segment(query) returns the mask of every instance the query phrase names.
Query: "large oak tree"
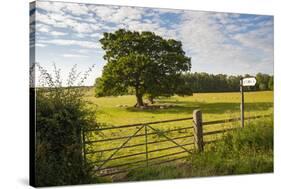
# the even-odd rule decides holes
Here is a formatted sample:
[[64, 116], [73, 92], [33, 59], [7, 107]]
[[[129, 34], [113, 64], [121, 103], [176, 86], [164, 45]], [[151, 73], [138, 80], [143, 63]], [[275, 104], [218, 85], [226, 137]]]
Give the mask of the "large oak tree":
[[[96, 82], [96, 96], [122, 95], [127, 94], [129, 89], [134, 89], [137, 101], [136, 106], [143, 106], [143, 95], [146, 94], [154, 97], [164, 95], [174, 95], [178, 90], [180, 75], [184, 72], [191, 70], [191, 58], [186, 56], [182, 48], [182, 42], [171, 39], [165, 39], [152, 32], [138, 32], [121, 29], [111, 33], [104, 33], [103, 37], [100, 41], [105, 52], [104, 59], [106, 60], [106, 64], [103, 69], [102, 76]], [[187, 90], [187, 94], [191, 93]]]

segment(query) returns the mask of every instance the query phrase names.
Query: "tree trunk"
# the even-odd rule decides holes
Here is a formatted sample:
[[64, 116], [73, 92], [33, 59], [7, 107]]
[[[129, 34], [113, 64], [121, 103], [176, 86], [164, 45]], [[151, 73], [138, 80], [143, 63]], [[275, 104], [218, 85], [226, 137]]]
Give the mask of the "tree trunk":
[[137, 107], [144, 106], [143, 99], [142, 100], [142, 96], [143, 95], [139, 94], [137, 96], [136, 94], [137, 100], [137, 104], [136, 105]]
[[153, 96], [149, 96], [148, 99], [152, 105], [153, 103], [154, 105], [154, 97]]
[[137, 102], [135, 106], [136, 107], [144, 106], [143, 100], [142, 97], [144, 95], [140, 94], [138, 87], [136, 87], [135, 90], [136, 90], [136, 94]]

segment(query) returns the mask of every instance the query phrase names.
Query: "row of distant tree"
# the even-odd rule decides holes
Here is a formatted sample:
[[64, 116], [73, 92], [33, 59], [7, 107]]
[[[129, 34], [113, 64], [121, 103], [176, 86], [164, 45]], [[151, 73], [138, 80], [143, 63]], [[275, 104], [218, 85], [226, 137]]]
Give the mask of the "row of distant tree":
[[[226, 92], [239, 91], [240, 79], [243, 76], [229, 76], [225, 74], [219, 74], [213, 75], [215, 74], [201, 73], [187, 73], [181, 76], [184, 81], [185, 85], [189, 86], [192, 92], [196, 93], [207, 92]], [[273, 90], [273, 76], [266, 74], [259, 73], [255, 75], [257, 82], [255, 86], [250, 87], [246, 87], [246, 90], [253, 91]], [[246, 75], [243, 77], [247, 77], [251, 75]]]
[[[216, 92], [236, 92], [240, 90], [240, 79], [244, 77], [253, 77], [247, 74], [243, 76], [241, 75], [236, 76], [223, 74], [210, 74], [203, 72], [198, 73], [198, 72], [193, 73], [189, 72], [181, 75], [177, 80], [177, 85], [174, 91], [174, 93], [181, 96], [185, 96], [192, 95], [192, 93]], [[255, 86], [248, 87], [244, 87], [246, 91], [260, 91], [273, 90], [274, 85], [273, 83], [274, 79], [272, 75], [260, 73], [255, 75], [257, 82]], [[97, 97], [102, 96], [110, 96], [110, 94], [106, 95], [100, 95], [100, 78], [97, 78], [96, 83], [95, 81], [96, 95]], [[147, 95], [148, 98], [154, 98], [158, 96], [171, 96], [172, 93], [164, 92], [162, 94], [154, 96], [150, 94]], [[134, 94], [134, 89], [129, 87], [127, 91], [121, 94]], [[154, 86], [153, 84], [150, 85]]]

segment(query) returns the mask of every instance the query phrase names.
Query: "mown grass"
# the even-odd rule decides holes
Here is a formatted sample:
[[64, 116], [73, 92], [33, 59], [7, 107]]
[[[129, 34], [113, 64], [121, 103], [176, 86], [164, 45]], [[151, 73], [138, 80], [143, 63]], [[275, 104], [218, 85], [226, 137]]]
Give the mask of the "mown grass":
[[207, 146], [206, 145], [205, 152], [189, 156], [186, 161], [178, 164], [174, 164], [158, 166], [155, 166], [139, 170], [130, 171], [124, 179], [125, 180], [135, 181], [142, 180], [166, 179], [209, 176], [233, 175], [238, 174], [269, 173], [273, 172], [273, 121], [271, 117], [270, 119], [260, 120], [247, 124], [245, 128], [226, 133], [225, 134], [220, 142], [214, 143]]
[[[97, 105], [89, 105], [97, 110], [97, 121], [107, 126], [113, 126], [154, 121], [191, 117], [194, 109], [200, 108], [203, 113], [203, 120], [206, 121], [239, 117], [240, 109], [240, 93], [203, 93], [185, 97], [174, 96], [169, 98], [161, 98], [157, 100], [156, 105], [167, 104], [175, 105], [166, 109], [141, 109], [133, 108], [135, 101], [135, 97], [131, 95], [127, 96], [95, 98], [93, 90], [88, 93], [86, 99]], [[273, 92], [267, 91], [265, 92], [251, 92], [245, 93], [245, 116], [250, 116], [267, 114], [271, 114], [273, 110]], [[100, 132], [98, 135], [94, 133], [89, 134], [88, 139], [93, 140], [103, 139], [124, 136], [130, 136], [140, 127], [133, 127], [135, 128], [118, 129]], [[160, 131], [166, 131], [177, 128], [192, 126], [192, 120], [151, 125]], [[120, 146], [126, 139], [112, 141], [95, 143], [86, 146], [88, 150], [98, 150], [112, 148]], [[104, 166], [112, 166], [124, 163], [145, 159], [145, 155], [136, 156], [107, 162]], [[114, 155], [114, 157], [137, 153], [145, 151], [145, 146], [139, 146], [134, 148], [124, 148]], [[114, 151], [109, 152], [98, 153], [86, 155], [89, 161], [94, 161], [107, 159]], [[225, 123], [206, 127], [204, 131], [218, 130], [231, 127], [237, 127], [239, 123]], [[152, 158], [170, 153], [174, 153], [182, 151], [179, 147], [173, 149], [150, 153], [148, 158]], [[163, 143], [152, 144], [148, 146], [148, 150], [153, 150], [175, 146], [170, 142], [161, 142]], [[192, 129], [166, 133], [170, 137], [179, 137], [193, 134]], [[130, 140], [126, 145], [132, 145], [146, 142], [144, 137], [138, 137]], [[150, 135], [147, 142], [157, 141], [165, 139], [162, 135]], [[192, 142], [193, 137], [176, 140], [180, 145]], [[206, 140], [211, 140], [220, 136], [218, 135], [206, 137]], [[170, 158], [185, 156], [188, 154], [181, 154]], [[192, 149], [193, 145], [187, 146], [187, 148]], [[144, 135], [144, 129], [139, 132]], [[128, 107], [120, 107], [120, 105], [125, 105]], [[147, 132], [153, 132], [150, 128]]]
[[[108, 97], [94, 98], [94, 89], [88, 93], [88, 99], [97, 105], [97, 118], [99, 122], [106, 123], [112, 125], [117, 125], [130, 124], [134, 123], [160, 120], [167, 119], [172, 119], [185, 117], [189, 117], [194, 109], [199, 108], [203, 111], [205, 119], [224, 118], [228, 118], [230, 115], [235, 116], [239, 116], [240, 106], [240, 92], [218, 93], [196, 93], [192, 96], [183, 97], [175, 96], [168, 98], [161, 98], [157, 100], [157, 104], [172, 104], [176, 106], [166, 109], [144, 110], [132, 108], [136, 101], [135, 96], [130, 95], [115, 97]], [[246, 115], [263, 114], [270, 112], [272, 112], [273, 102], [273, 91], [266, 91], [264, 92], [245, 92], [245, 111]], [[126, 105], [129, 107], [117, 107], [120, 105]]]

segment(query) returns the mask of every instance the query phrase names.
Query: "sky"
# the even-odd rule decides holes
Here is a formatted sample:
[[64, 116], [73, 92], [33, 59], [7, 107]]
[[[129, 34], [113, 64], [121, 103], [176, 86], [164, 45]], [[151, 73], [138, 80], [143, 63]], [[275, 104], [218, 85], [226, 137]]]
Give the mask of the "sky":
[[191, 61], [192, 65], [191, 72], [204, 72], [216, 74], [240, 75], [249, 74], [254, 75], [260, 72], [273, 75], [274, 48], [273, 50], [273, 16], [260, 15], [225, 13], [183, 10], [118, 6], [42, 1], [36, 1], [36, 6], [31, 5], [30, 10], [30, 37], [31, 59], [38, 63], [52, 74], [54, 63], [61, 71], [61, 77], [65, 82], [72, 67], [76, 64], [79, 72], [85, 72], [90, 66], [94, 65], [93, 71], [87, 79], [84, 85], [93, 85], [95, 78], [101, 76], [103, 67], [106, 63], [103, 59], [104, 52], [99, 41], [102, 37], [104, 32], [113, 32], [121, 28], [134, 31], [152, 31], [166, 39], [170, 38], [181, 41], [186, 55], [192, 58]]

